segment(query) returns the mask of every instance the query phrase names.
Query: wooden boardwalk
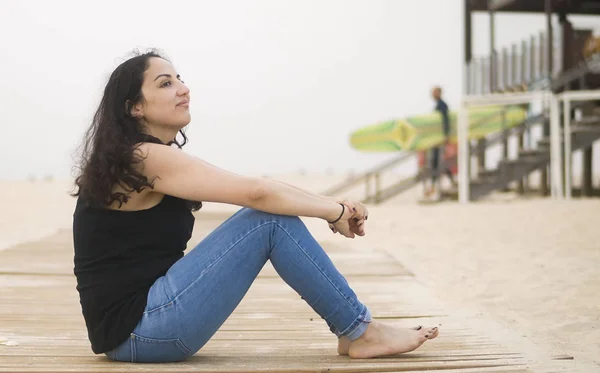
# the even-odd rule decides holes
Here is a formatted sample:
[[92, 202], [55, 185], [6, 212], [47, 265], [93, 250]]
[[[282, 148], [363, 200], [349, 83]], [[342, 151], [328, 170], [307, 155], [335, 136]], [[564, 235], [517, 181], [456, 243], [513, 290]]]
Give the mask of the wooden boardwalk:
[[[411, 372], [426, 371], [463, 372], [529, 372], [527, 359], [521, 352], [467, 327], [468, 323], [442, 306], [404, 267], [385, 252], [351, 250], [330, 244], [324, 245], [330, 256], [361, 298], [370, 308], [374, 317], [405, 326], [442, 324], [440, 336], [416, 351], [395, 357], [361, 360], [353, 360], [336, 354], [337, 341], [325, 324], [300, 297], [283, 282], [268, 263], [235, 312], [203, 349], [186, 362], [167, 364], [135, 364], [110, 362], [104, 355], [94, 355], [90, 349], [75, 287], [71, 231], [64, 231], [38, 242], [19, 245], [0, 252], [0, 340], [0, 372], [133, 372], [142, 371], [181, 372], [185, 371], [204, 372]], [[199, 240], [206, 232], [195, 231], [195, 240]]]

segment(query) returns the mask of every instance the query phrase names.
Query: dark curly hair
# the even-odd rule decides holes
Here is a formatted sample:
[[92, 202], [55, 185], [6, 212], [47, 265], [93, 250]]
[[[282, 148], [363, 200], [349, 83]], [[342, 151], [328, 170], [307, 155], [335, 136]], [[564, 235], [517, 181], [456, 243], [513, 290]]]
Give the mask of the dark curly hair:
[[[165, 59], [157, 50], [152, 49], [143, 53], [133, 52], [134, 56], [122, 63], [112, 72], [104, 90], [102, 98], [93, 118], [91, 125], [86, 132], [83, 140], [79, 167], [80, 173], [74, 181], [78, 190], [71, 195], [83, 197], [89, 204], [106, 207], [116, 201], [121, 205], [128, 201], [130, 192], [139, 192], [146, 188], [153, 188], [154, 177], [151, 181], [135, 169], [133, 165], [144, 160], [135, 152], [137, 143], [146, 141], [163, 143], [158, 139], [145, 134], [141, 123], [131, 115], [129, 108], [143, 100], [141, 89], [145, 72], [148, 68], [150, 59], [154, 57]], [[184, 132], [180, 130], [183, 140], [180, 144], [176, 139], [165, 145], [175, 144], [180, 148], [188, 142]], [[189, 201], [190, 210], [199, 210], [201, 203]], [[127, 192], [113, 192], [114, 185], [118, 185]]]

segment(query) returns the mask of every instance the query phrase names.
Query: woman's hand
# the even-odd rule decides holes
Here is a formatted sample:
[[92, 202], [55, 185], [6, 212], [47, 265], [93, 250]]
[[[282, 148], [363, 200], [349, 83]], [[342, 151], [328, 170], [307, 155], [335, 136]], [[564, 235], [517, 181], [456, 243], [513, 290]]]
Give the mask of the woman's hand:
[[349, 238], [353, 238], [357, 235], [361, 236], [365, 236], [365, 222], [368, 217], [368, 209], [362, 203], [349, 200], [337, 201], [345, 206], [344, 213], [340, 219], [335, 224], [329, 224], [331, 230], [335, 233], [339, 233]]

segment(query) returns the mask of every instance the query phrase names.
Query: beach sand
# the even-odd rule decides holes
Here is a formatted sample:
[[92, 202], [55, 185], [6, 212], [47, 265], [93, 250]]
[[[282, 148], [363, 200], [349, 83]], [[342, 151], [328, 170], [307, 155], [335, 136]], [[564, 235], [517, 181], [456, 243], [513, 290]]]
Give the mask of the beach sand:
[[[600, 200], [553, 201], [547, 198], [519, 198], [512, 194], [496, 194], [482, 201], [464, 206], [451, 201], [427, 206], [417, 203], [421, 190], [420, 186], [380, 206], [369, 206], [370, 211], [366, 236], [350, 240], [332, 234], [324, 223], [315, 219], [304, 219], [317, 239], [364, 250], [386, 250], [410, 270], [440, 298], [457, 309], [487, 317], [519, 334], [556, 358], [572, 358], [580, 371], [600, 371], [600, 233], [597, 228], [600, 217]], [[22, 242], [34, 241], [62, 229], [70, 229], [75, 200], [67, 195], [71, 181], [6, 182], [0, 182], [0, 204], [4, 207], [0, 216], [0, 249]], [[341, 180], [345, 176], [307, 175], [287, 175], [273, 178], [319, 192]], [[238, 207], [207, 203], [197, 215], [197, 224], [203, 224], [202, 214], [218, 214], [225, 217]], [[360, 198], [364, 186], [341, 194]]]

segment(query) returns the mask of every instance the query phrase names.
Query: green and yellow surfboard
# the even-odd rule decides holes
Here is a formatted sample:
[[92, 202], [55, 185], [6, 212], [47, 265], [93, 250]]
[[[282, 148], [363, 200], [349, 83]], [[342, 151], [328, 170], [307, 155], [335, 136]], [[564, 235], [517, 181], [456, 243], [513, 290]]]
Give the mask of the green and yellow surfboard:
[[[350, 136], [350, 144], [355, 149], [366, 152], [416, 151], [425, 150], [440, 144], [444, 141], [442, 129], [442, 116], [438, 111], [428, 114], [387, 121], [367, 126], [353, 132]], [[525, 107], [519, 106], [490, 106], [470, 109], [468, 113], [469, 123], [469, 139], [477, 139], [501, 130], [519, 125], [527, 118], [527, 111]], [[456, 134], [457, 112], [450, 112], [451, 136], [451, 142], [456, 142]]]

